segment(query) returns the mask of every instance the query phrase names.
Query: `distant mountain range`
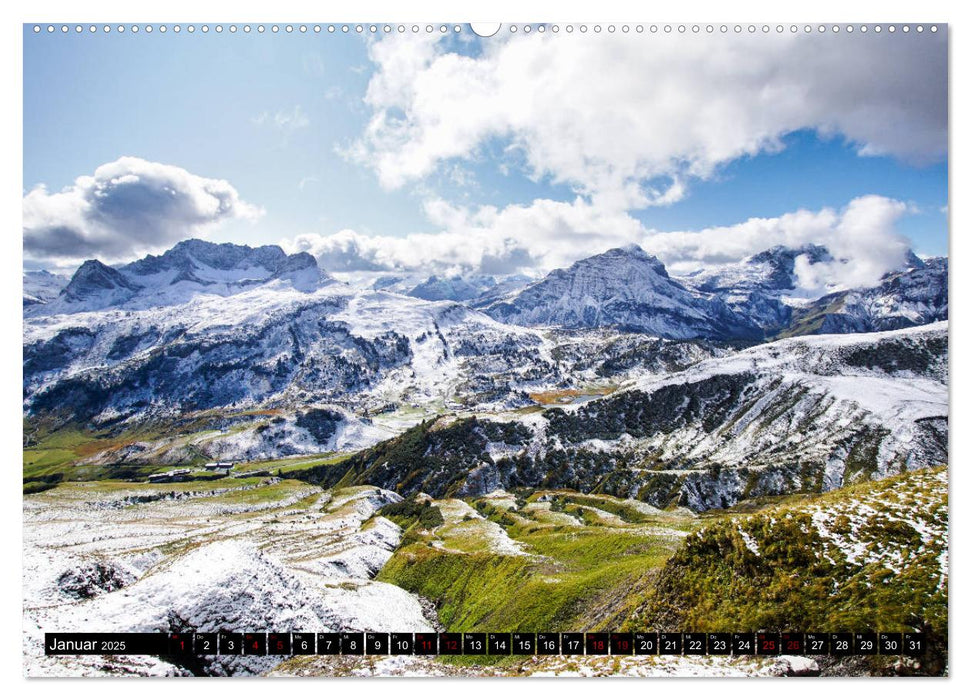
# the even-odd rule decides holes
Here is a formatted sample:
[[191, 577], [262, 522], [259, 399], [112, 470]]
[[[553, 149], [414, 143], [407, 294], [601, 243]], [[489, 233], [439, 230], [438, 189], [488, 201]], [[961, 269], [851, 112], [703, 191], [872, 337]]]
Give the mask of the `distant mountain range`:
[[[716, 266], [679, 278], [671, 277], [662, 262], [635, 245], [610, 250], [554, 271], [536, 282], [520, 276], [503, 279], [482, 275], [416, 278], [412, 275], [386, 275], [373, 281], [371, 289], [429, 301], [452, 301], [479, 310], [498, 321], [514, 326], [574, 329], [607, 327], [665, 338], [749, 342], [810, 333], [845, 333], [902, 328], [947, 319], [947, 258], [921, 259], [911, 253], [902, 267], [888, 274], [874, 287], [839, 291], [812, 300], [790, 296], [798, 286], [794, 263], [803, 256], [809, 264], [833, 261], [827, 248], [809, 244], [798, 248], [775, 247], [734, 264]], [[142, 309], [188, 303], [198, 295], [230, 296], [259, 287], [286, 289], [309, 294], [335, 282], [308, 252], [288, 255], [277, 246], [252, 247], [187, 239], [160, 256], [151, 255], [121, 267], [110, 267], [94, 259], [83, 263], [70, 279], [43, 271], [24, 273], [24, 314], [33, 317], [115, 308]]]
[[498, 320], [518, 325], [572, 328], [613, 327], [667, 338], [754, 341], [807, 333], [854, 332], [900, 328], [947, 319], [947, 258], [933, 258], [925, 262], [910, 253], [904, 267], [887, 275], [877, 287], [839, 292], [802, 304], [786, 296], [796, 289], [795, 260], [804, 255], [811, 264], [833, 260], [831, 254], [819, 245], [793, 249], [776, 247], [733, 264], [679, 279], [670, 277], [662, 263], [635, 245], [580, 260], [568, 269], [554, 271], [541, 280], [504, 299], [485, 306], [483, 310]]
[[143, 308], [188, 302], [199, 293], [227, 296], [261, 285], [278, 281], [301, 291], [309, 292], [332, 280], [318, 268], [316, 259], [308, 253], [286, 254], [277, 246], [250, 247], [245, 245], [217, 244], [194, 239], [181, 242], [160, 256], [150, 255], [132, 263], [115, 268], [94, 260], [85, 261], [54, 297], [53, 293], [62, 278], [46, 272], [25, 273], [24, 308], [50, 304], [44, 309], [31, 309], [25, 313], [70, 313], [121, 307]]
[[335, 451], [359, 453], [344, 465], [302, 475], [319, 483], [368, 483], [407, 493], [474, 495], [519, 486], [603, 491], [664, 506], [679, 504], [698, 510], [725, 507], [752, 496], [831, 489], [854, 480], [947, 462], [948, 259], [912, 257], [872, 287], [839, 291], [812, 300], [797, 297], [796, 261], [829, 262], [831, 253], [819, 246], [770, 249], [737, 263], [675, 279], [660, 261], [636, 246], [608, 250], [531, 282], [521, 278], [376, 276], [352, 283], [335, 280], [308, 254], [286, 255], [278, 246], [251, 247], [191, 240], [119, 268], [88, 260], [69, 279], [38, 271], [24, 274], [23, 398], [25, 415], [51, 426], [80, 424], [117, 434], [144, 425], [164, 426], [158, 439], [123, 441], [85, 458], [89, 464], [186, 464], [202, 459], [250, 460]]

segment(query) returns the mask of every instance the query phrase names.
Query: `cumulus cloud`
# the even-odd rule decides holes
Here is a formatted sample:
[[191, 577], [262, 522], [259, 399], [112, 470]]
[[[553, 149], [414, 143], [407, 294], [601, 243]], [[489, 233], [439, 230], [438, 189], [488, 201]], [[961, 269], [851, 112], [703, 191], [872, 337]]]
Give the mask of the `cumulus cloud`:
[[482, 55], [471, 57], [448, 52], [436, 36], [394, 36], [373, 42], [368, 49], [376, 69], [364, 98], [373, 115], [361, 137], [344, 154], [375, 169], [382, 186], [393, 189], [425, 177], [453, 159], [474, 159], [482, 145], [496, 137], [521, 152], [530, 176], [567, 184], [602, 206], [625, 209], [668, 203], [683, 197], [692, 178], [710, 178], [721, 165], [741, 157], [782, 148], [784, 135], [803, 128], [849, 141], [861, 155], [887, 154], [912, 162], [934, 161], [946, 154], [946, 38], [938, 35], [884, 36], [773, 34], [765, 35], [508, 35], [485, 42]]
[[539, 273], [598, 251], [636, 239], [643, 229], [640, 223], [625, 213], [606, 213], [579, 198], [573, 202], [538, 200], [529, 205], [512, 205], [501, 209], [491, 206], [473, 208], [459, 207], [439, 199], [425, 202], [425, 214], [438, 231], [420, 232], [401, 237], [363, 234], [348, 229], [332, 235], [305, 234], [281, 243], [289, 251], [308, 251], [318, 257], [322, 267], [336, 271], [363, 270], [427, 270], [441, 274], [455, 274], [478, 271], [490, 274]]
[[94, 174], [78, 177], [73, 184], [58, 192], [50, 193], [43, 184], [29, 191], [23, 198], [23, 242], [25, 257], [57, 265], [73, 263], [86, 258], [97, 257], [111, 261], [127, 260], [145, 253], [164, 249], [185, 238], [204, 234], [213, 226], [230, 218], [257, 218], [262, 212], [257, 208], [241, 200], [236, 190], [227, 181], [201, 177], [178, 167], [131, 157], [124, 157], [96, 168]]
[[382, 247], [387, 247], [388, 242], [401, 240], [387, 237], [373, 237], [359, 234], [349, 229], [345, 229], [328, 236], [322, 236], [312, 233], [299, 235], [292, 239], [282, 242], [285, 249], [292, 253], [308, 252], [316, 257], [320, 266], [329, 272], [374, 271], [392, 269], [398, 266], [392, 262], [394, 256], [382, 252]]
[[866, 195], [852, 200], [841, 210], [826, 208], [816, 211], [801, 210], [771, 218], [753, 218], [732, 226], [707, 228], [699, 231], [649, 232], [642, 245], [663, 260], [674, 274], [686, 274], [701, 268], [734, 262], [777, 245], [794, 248], [809, 244], [824, 245], [834, 257], [833, 261], [811, 264], [806, 257], [797, 258], [795, 271], [802, 291], [810, 296], [827, 290], [872, 285], [885, 273], [902, 265], [910, 248], [908, 239], [896, 232], [896, 223], [908, 210], [906, 203], [876, 195]]
[[635, 243], [661, 259], [673, 274], [687, 274], [702, 268], [733, 263], [777, 245], [796, 247], [811, 243], [827, 246], [835, 260], [813, 265], [802, 259], [797, 270], [804, 293], [875, 284], [883, 274], [903, 264], [909, 245], [907, 239], [895, 232], [896, 221], [908, 211], [905, 203], [875, 195], [855, 198], [842, 209], [801, 210], [770, 218], [753, 218], [735, 225], [691, 231], [654, 231], [627, 213], [602, 209], [579, 197], [571, 203], [540, 199], [527, 206], [464, 208], [437, 199], [426, 203], [426, 215], [440, 230], [435, 233], [416, 233], [403, 237], [372, 235], [347, 230], [331, 235], [305, 234], [281, 243], [289, 252], [306, 251], [317, 256], [323, 268], [334, 271], [403, 270], [442, 274], [477, 272], [500, 275], [518, 273], [538, 275], [614, 247]]
[[693, 231], [650, 231], [630, 212], [683, 200], [694, 180], [716, 177], [720, 167], [740, 158], [784, 149], [786, 134], [805, 129], [845, 141], [861, 156], [888, 155], [910, 163], [929, 163], [947, 155], [947, 39], [943, 36], [857, 36], [775, 33], [751, 35], [509, 35], [482, 43], [482, 53], [471, 57], [449, 51], [437, 36], [394, 36], [372, 42], [368, 49], [375, 68], [364, 101], [372, 113], [362, 136], [342, 153], [374, 170], [383, 187], [394, 190], [481, 160], [499, 144], [515, 154], [497, 167], [520, 167], [528, 176], [573, 188], [573, 201], [538, 200], [505, 206], [464, 207], [433, 198], [425, 203], [425, 214], [435, 232], [397, 238], [343, 231], [336, 237], [311, 234], [300, 238], [300, 246], [327, 254], [340, 248], [342, 261], [353, 266], [344, 250], [380, 269], [433, 269], [437, 272], [541, 273], [614, 246], [636, 243], [658, 256], [676, 273], [735, 262], [775, 245], [797, 246], [812, 243], [828, 246], [836, 259], [829, 263], [799, 262], [800, 282], [806, 291], [871, 284], [904, 260], [909, 243], [895, 232], [895, 223], [907, 211], [904, 203], [877, 196], [859, 197], [841, 209], [800, 210], [772, 218], [754, 218], [732, 226]]

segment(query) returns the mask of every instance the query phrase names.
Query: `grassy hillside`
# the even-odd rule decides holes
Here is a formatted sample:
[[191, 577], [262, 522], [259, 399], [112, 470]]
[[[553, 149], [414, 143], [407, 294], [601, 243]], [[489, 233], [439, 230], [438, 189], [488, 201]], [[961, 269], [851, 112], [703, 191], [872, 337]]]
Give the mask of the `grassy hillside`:
[[[178, 440], [186, 442], [195, 435], [213, 433], [211, 422], [220, 420], [221, 416], [215, 412], [208, 412], [203, 415], [187, 418], [180, 422], [159, 422], [143, 424], [127, 430], [96, 429], [76, 424], [54, 426], [41, 420], [25, 419], [23, 423], [23, 494], [38, 493], [53, 487], [62, 482], [113, 480], [144, 480], [151, 474], [177, 467], [199, 467], [213, 459], [201, 451], [190, 446], [185, 450], [186, 458], [180, 461], [144, 464], [130, 463], [108, 464], [92, 459], [102, 452], [117, 449], [143, 441], [149, 443]], [[265, 470], [282, 477], [327, 465], [334, 465], [346, 459], [346, 454], [320, 454], [289, 457], [272, 460], [239, 463], [235, 471]], [[231, 416], [261, 415], [261, 412], [243, 411]], [[203, 472], [195, 475], [203, 480], [214, 476]]]
[[655, 594], [636, 615], [642, 627], [707, 631], [735, 630], [922, 631], [939, 651], [946, 642], [948, 623], [948, 470], [939, 468], [863, 483], [820, 496], [767, 508], [751, 516], [718, 519], [689, 537], [660, 573]]
[[24, 441], [23, 450], [23, 469], [24, 493], [31, 493], [40, 491], [62, 481], [143, 478], [156, 471], [164, 470], [159, 466], [110, 466], [79, 463], [101, 451], [136, 441], [157, 439], [162, 433], [158, 429], [148, 426], [120, 435], [105, 431], [96, 431], [73, 425], [67, 425], [53, 428], [42, 423], [25, 420], [23, 426]]
[[[414, 511], [403, 545], [385, 566], [379, 578], [425, 596], [437, 604], [439, 617], [449, 630], [616, 630], [650, 592], [654, 573], [675, 550], [687, 532], [698, 526], [698, 519], [688, 514], [659, 512], [643, 505], [608, 497], [584, 496], [567, 492], [537, 492], [527, 499], [511, 496], [479, 498], [469, 503], [455, 499], [434, 500], [427, 507], [439, 510], [443, 523], [429, 528], [422, 523], [421, 509]], [[388, 515], [399, 518], [400, 507]]]
[[926, 633], [935, 657], [924, 661], [924, 670], [933, 673], [945, 662], [939, 648], [947, 633], [947, 469], [936, 469], [860, 484], [819, 496], [794, 496], [697, 517], [681, 512], [659, 511], [633, 501], [561, 491], [535, 493], [527, 498], [508, 494], [466, 501], [451, 499], [404, 502], [388, 514], [407, 529], [405, 540], [379, 577], [435, 601], [441, 621], [451, 630], [577, 630], [640, 629], [709, 631], [780, 630], [829, 631], [920, 631]]

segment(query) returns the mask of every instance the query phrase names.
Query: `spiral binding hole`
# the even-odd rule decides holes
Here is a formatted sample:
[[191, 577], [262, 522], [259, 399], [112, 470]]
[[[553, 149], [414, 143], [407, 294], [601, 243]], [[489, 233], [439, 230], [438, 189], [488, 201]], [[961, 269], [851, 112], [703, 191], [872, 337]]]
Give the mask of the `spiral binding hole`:
[[[908, 34], [939, 33], [939, 25], [850, 24], [816, 25], [745, 25], [653, 24], [646, 28], [651, 34], [695, 34], [708, 33], [760, 34], [767, 35], [773, 33], [835, 34], [844, 33]], [[34, 24], [29, 26], [32, 34], [71, 34], [106, 34], [171, 33], [179, 34], [184, 30], [182, 25], [119, 24], [115, 25], [48, 25]], [[508, 34], [557, 34], [561, 32], [587, 34], [645, 33], [644, 25], [559, 24], [512, 24], [502, 27]], [[464, 30], [460, 24], [420, 25], [388, 24], [344, 25], [325, 25], [327, 33], [384, 34], [424, 33], [446, 35], [452, 33], [459, 34]], [[209, 34], [211, 28], [214, 33], [250, 34], [254, 28], [249, 25], [190, 25], [184, 25], [185, 32]], [[317, 35], [323, 31], [322, 25], [292, 24], [280, 25], [268, 25], [270, 33], [305, 34], [311, 31]], [[260, 34], [266, 33], [267, 25], [255, 25], [255, 31]]]

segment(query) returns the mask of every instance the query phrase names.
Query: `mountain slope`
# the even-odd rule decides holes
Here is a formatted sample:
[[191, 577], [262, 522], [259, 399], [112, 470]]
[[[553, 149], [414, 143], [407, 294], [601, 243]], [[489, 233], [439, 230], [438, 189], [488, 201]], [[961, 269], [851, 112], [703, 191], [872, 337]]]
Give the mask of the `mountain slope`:
[[514, 394], [513, 386], [538, 371], [550, 375], [550, 361], [543, 339], [533, 331], [503, 325], [455, 303], [435, 303], [379, 292], [349, 295], [337, 284], [310, 293], [260, 285], [230, 296], [199, 295], [182, 304], [138, 309], [97, 311], [24, 319], [24, 406], [30, 414], [66, 414], [78, 420], [114, 421], [223, 407], [288, 406], [338, 402], [351, 408], [375, 408], [393, 402], [441, 402], [466, 393], [477, 401], [506, 401]]
[[822, 630], [924, 632], [931, 652], [923, 658], [923, 673], [939, 674], [945, 661], [948, 620], [948, 470], [935, 468], [837, 491], [825, 496], [767, 509], [752, 516], [720, 519], [686, 538], [684, 545], [663, 567], [652, 602], [639, 612], [640, 621], [657, 629], [687, 629], [699, 631]]
[[794, 311], [792, 321], [782, 335], [799, 335], [813, 333], [853, 333], [897, 329], [948, 320], [948, 258], [930, 258], [918, 266], [887, 275], [881, 283], [875, 287], [851, 290], [825, 296], [804, 307]]
[[763, 495], [826, 491], [853, 482], [947, 462], [948, 407], [946, 326], [938, 324], [921, 329], [849, 336], [825, 336], [781, 341], [698, 363], [683, 371], [641, 381], [631, 389], [574, 407], [551, 409], [513, 421], [445, 420], [419, 425], [400, 437], [361, 453], [343, 464], [307, 471], [301, 477], [322, 484], [370, 483], [407, 494], [421, 491], [437, 496], [484, 494], [498, 488], [565, 488], [641, 499], [661, 508], [675, 503], [699, 510], [729, 507], [744, 499]]
[[60, 293], [70, 280], [63, 275], [56, 274], [43, 270], [33, 270], [23, 272], [23, 306], [25, 307], [37, 304], [45, 304], [57, 298]]
[[441, 301], [445, 300], [458, 301], [470, 301], [476, 299], [497, 285], [493, 277], [483, 276], [477, 276], [463, 277], [459, 276], [447, 277], [439, 277], [434, 275], [408, 290], [407, 295], [431, 301]]
[[[83, 668], [86, 674], [119, 672], [134, 662], [135, 669], [151, 662], [151, 657], [44, 656], [43, 633], [77, 629], [107, 632], [290, 630], [321, 631], [434, 631], [433, 621], [426, 618], [420, 601], [400, 588], [371, 580], [400, 544], [401, 530], [390, 521], [375, 515], [380, 508], [400, 500], [394, 493], [366, 488], [323, 493], [302, 483], [275, 479], [233, 479], [214, 486], [210, 481], [160, 485], [117, 482], [67, 484], [24, 500], [24, 666], [33, 674]], [[199, 675], [250, 675], [267, 671], [285, 659], [279, 656], [210, 655], [166, 660]]]

